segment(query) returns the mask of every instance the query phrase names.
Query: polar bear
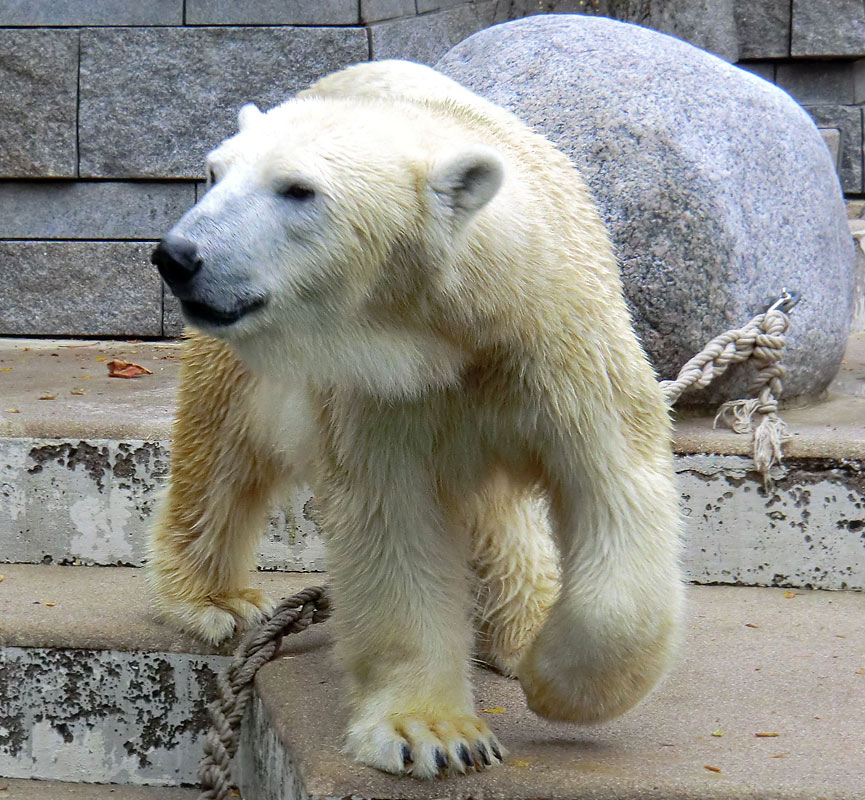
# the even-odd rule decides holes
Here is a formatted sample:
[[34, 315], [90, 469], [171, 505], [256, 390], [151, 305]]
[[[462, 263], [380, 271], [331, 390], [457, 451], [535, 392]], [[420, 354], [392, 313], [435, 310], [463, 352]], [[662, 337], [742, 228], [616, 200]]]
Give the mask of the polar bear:
[[265, 114], [249, 104], [239, 112], [239, 132], [207, 156], [211, 187], [154, 249], [153, 259], [195, 331], [185, 343], [169, 492], [152, 534], [149, 574], [157, 610], [172, 624], [215, 643], [272, 607], [247, 581], [259, 531], [272, 498], [294, 482], [309, 481], [320, 506], [333, 602], [337, 657], [346, 677], [350, 715], [344, 747], [355, 759], [382, 770], [429, 779], [501, 763], [505, 750], [473, 709], [469, 668], [475, 627], [480, 657], [519, 679], [531, 710], [556, 721], [597, 722], [622, 714], [647, 694], [666, 671], [674, 652], [682, 603], [677, 502], [673, 479], [669, 415], [654, 374], [633, 332], [610, 242], [585, 186], [567, 158], [509, 114], [426, 67], [395, 60], [348, 67]]

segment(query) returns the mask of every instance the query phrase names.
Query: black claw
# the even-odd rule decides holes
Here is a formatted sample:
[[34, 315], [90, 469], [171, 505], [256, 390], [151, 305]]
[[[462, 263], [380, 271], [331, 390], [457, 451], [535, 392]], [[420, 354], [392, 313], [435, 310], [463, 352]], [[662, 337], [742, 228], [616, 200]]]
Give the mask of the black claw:
[[503, 762], [503, 758], [500, 749], [496, 743], [491, 743], [491, 746], [493, 753], [499, 762]]
[[483, 762], [485, 766], [490, 766], [492, 762], [486, 747], [483, 743], [479, 743], [477, 748]]
[[435, 761], [436, 765], [439, 770], [446, 770], [448, 766], [448, 760], [444, 752], [436, 748], [435, 755]]
[[466, 767], [474, 767], [475, 763], [474, 759], [471, 753], [468, 748], [465, 744], [461, 744], [458, 749], [458, 754], [461, 759]]
[[413, 763], [413, 759], [411, 751], [408, 744], [404, 743], [401, 749], [401, 755], [404, 765], [408, 765]]

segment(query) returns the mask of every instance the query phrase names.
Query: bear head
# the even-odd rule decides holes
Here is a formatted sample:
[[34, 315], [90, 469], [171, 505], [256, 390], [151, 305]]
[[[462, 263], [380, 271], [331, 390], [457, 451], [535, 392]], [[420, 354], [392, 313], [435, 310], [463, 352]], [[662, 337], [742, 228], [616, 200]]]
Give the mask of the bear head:
[[[453, 371], [455, 356], [418, 322], [458, 280], [460, 253], [467, 247], [474, 219], [494, 200], [505, 178], [504, 160], [495, 149], [470, 139], [457, 123], [416, 104], [361, 98], [295, 98], [265, 113], [248, 104], [239, 113], [239, 131], [207, 156], [208, 190], [159, 243], [152, 258], [172, 292], [179, 298], [186, 322], [205, 333], [228, 341], [246, 362], [271, 369], [278, 360], [323, 381], [358, 379], [381, 391], [412, 392], [436, 377], [418, 375], [418, 371]], [[436, 346], [443, 351], [437, 368]], [[431, 360], [425, 369], [415, 361]]]

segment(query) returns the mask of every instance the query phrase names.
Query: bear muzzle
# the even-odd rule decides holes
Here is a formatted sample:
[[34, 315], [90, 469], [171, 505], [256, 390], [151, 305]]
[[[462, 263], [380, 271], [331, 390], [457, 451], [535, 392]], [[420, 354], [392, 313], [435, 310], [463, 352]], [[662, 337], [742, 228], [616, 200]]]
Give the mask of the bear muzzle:
[[158, 269], [162, 277], [172, 290], [177, 286], [188, 283], [200, 269], [203, 262], [199, 256], [197, 246], [192, 242], [177, 236], [167, 234], [157, 245], [151, 255], [151, 261]]
[[157, 244], [151, 255], [151, 262], [156, 266], [165, 282], [174, 295], [180, 300], [184, 316], [192, 325], [203, 324], [213, 327], [225, 327], [235, 323], [247, 315], [263, 307], [266, 303], [266, 298], [261, 297], [245, 302], [237, 302], [228, 308], [220, 307], [207, 298], [200, 296], [202, 292], [196, 290], [193, 279], [201, 270], [203, 263], [195, 243], [178, 236], [168, 234]]

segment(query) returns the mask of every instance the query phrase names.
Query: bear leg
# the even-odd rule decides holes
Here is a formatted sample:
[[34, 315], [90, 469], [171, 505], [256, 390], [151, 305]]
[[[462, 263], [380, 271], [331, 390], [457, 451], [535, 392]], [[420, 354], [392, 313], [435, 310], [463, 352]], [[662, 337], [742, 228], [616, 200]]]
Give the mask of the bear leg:
[[[605, 721], [626, 712], [652, 690], [672, 664], [678, 640], [684, 593], [679, 570], [679, 531], [678, 496], [674, 485], [671, 454], [666, 450], [665, 431], [659, 424], [656, 444], [635, 447], [614, 420], [597, 417], [593, 426], [583, 425], [583, 430], [592, 432], [547, 459], [554, 535], [561, 555], [562, 589], [545, 625], [520, 664], [517, 672], [531, 709], [548, 719], [589, 723]], [[569, 443], [563, 433], [556, 441]]]
[[185, 343], [177, 419], [175, 426], [169, 487], [150, 533], [148, 581], [156, 612], [173, 626], [214, 644], [231, 636], [238, 625], [252, 625], [274, 606], [269, 597], [248, 586], [248, 570], [254, 566], [255, 546], [264, 524], [273, 490], [281, 476], [280, 468], [248, 438], [247, 405], [250, 378], [226, 344], [196, 336]]
[[500, 764], [505, 752], [487, 725], [474, 712], [469, 673], [471, 634], [466, 531], [447, 524], [435, 494], [435, 481], [418, 465], [404, 460], [397, 464], [394, 447], [375, 449], [375, 459], [353, 449], [348, 457], [327, 456], [324, 476], [315, 483], [329, 565], [337, 655], [348, 681], [350, 715], [344, 750], [360, 762], [384, 771], [427, 779]]
[[557, 558], [551, 536], [546, 503], [538, 491], [499, 468], [485, 483], [481, 491], [467, 500], [464, 524], [471, 535], [470, 562], [475, 575], [476, 648], [479, 659], [506, 675], [515, 677], [519, 663], [528, 646], [538, 634], [558, 593], [559, 585]]

